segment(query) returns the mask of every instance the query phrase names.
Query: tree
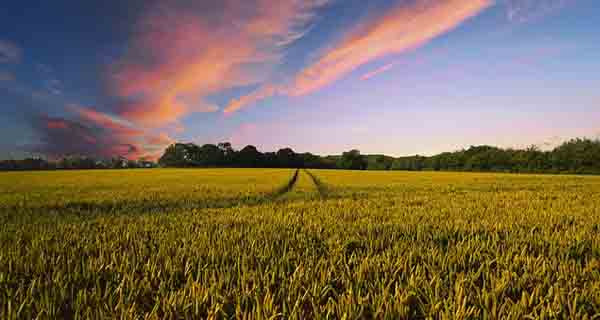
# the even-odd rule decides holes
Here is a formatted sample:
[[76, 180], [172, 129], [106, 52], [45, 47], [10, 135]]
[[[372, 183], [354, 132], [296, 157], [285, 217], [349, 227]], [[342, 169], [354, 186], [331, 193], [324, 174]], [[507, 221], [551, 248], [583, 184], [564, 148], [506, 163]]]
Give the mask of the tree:
[[191, 165], [191, 156], [189, 150], [189, 146], [185, 144], [176, 143], [168, 146], [163, 155], [159, 160], [159, 165], [166, 167], [185, 167]]
[[217, 145], [218, 147], [226, 158], [229, 157], [231, 157], [235, 152], [230, 142], [222, 142]]
[[260, 167], [262, 162], [262, 153], [259, 152], [255, 146], [249, 145], [238, 151], [235, 164], [244, 167]]
[[393, 159], [392, 157], [388, 157], [384, 155], [369, 155], [368, 157], [367, 155], [368, 165], [367, 169], [370, 170], [388, 170], [392, 167]]
[[283, 168], [290, 168], [297, 167], [298, 165], [295, 152], [290, 148], [284, 148], [279, 150], [278, 150], [276, 154], [276, 158], [277, 166]]
[[197, 153], [195, 157], [197, 162], [199, 166], [208, 167], [212, 167], [220, 165], [224, 159], [224, 154], [221, 148], [213, 144], [206, 144], [201, 147], [197, 149]]
[[365, 156], [361, 155], [359, 150], [354, 149], [343, 153], [341, 158], [338, 159], [337, 167], [341, 169], [354, 170], [364, 170], [368, 167], [368, 162]]

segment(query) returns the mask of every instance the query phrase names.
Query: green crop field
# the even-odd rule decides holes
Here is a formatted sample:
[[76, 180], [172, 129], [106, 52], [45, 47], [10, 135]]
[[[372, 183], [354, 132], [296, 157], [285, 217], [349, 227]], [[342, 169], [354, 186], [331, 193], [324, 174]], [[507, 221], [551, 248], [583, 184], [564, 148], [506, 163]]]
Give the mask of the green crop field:
[[600, 177], [458, 173], [332, 171], [322, 170], [223, 169], [157, 170], [0, 173], [0, 319], [126, 318], [173, 319], [199, 318], [310, 319], [426, 319], [600, 319]]

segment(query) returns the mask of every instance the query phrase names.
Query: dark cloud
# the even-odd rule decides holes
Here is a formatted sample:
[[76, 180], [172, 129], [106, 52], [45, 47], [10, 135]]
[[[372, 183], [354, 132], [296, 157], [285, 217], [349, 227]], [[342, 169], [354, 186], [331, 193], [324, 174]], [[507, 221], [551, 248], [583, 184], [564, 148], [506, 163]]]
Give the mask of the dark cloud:
[[39, 140], [24, 146], [24, 151], [39, 153], [54, 158], [58, 158], [68, 155], [82, 155], [103, 158], [108, 158], [118, 156], [134, 159], [142, 157], [157, 158], [166, 146], [173, 141], [165, 134], [155, 134], [139, 130], [120, 123], [118, 119], [113, 119], [108, 115], [85, 108], [69, 107], [79, 113], [76, 119], [69, 119], [61, 117], [53, 117], [45, 115], [39, 115], [31, 117], [30, 122]]
[[9, 130], [4, 126], [1, 149], [5, 150], [41, 154], [56, 158], [66, 155], [82, 155], [105, 158], [117, 156], [122, 156], [133, 159], [141, 157], [145, 157], [154, 159], [160, 156], [165, 147], [173, 141], [166, 133], [140, 128], [113, 114], [102, 112], [97, 109], [70, 104], [64, 99], [45, 90], [35, 90], [16, 81], [0, 82], [0, 108], [3, 112], [3, 120], [7, 123], [18, 123], [21, 129], [15, 130]]
[[[56, 117], [50, 117], [45, 115], [41, 115], [32, 119], [32, 125], [35, 131], [40, 137], [39, 141], [25, 147], [27, 151], [41, 153], [53, 157], [59, 157], [65, 155], [111, 156], [105, 152], [111, 141], [110, 136], [106, 137], [99, 141], [100, 133], [85, 125], [75, 121]], [[108, 137], [109, 144], [105, 143]]]

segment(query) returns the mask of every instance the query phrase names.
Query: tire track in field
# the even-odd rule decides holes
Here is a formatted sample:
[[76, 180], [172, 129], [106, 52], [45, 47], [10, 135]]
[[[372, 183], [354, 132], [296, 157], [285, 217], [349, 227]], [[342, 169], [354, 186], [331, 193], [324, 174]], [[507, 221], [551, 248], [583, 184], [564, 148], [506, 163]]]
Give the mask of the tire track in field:
[[113, 202], [114, 201], [90, 202], [79, 201], [60, 204], [48, 204], [30, 207], [12, 206], [0, 207], [0, 213], [9, 212], [18, 212], [25, 210], [36, 214], [48, 212], [54, 215], [58, 213], [72, 215], [79, 217], [90, 217], [94, 215], [105, 214], [120, 214], [125, 213], [129, 214], [133, 212], [141, 214], [164, 212], [179, 210], [204, 209], [224, 209], [242, 206], [254, 206], [280, 200], [296, 186], [300, 173], [300, 169], [296, 169], [290, 179], [284, 186], [262, 195], [258, 194], [248, 198], [217, 199], [207, 202], [203, 200], [191, 201], [181, 201], [170, 199], [166, 199], [156, 202], [152, 200], [145, 199], [141, 199]]
[[267, 197], [268, 198], [272, 200], [279, 198], [283, 196], [292, 190], [296, 184], [298, 180], [299, 173], [300, 169], [296, 169], [296, 170], [292, 177], [285, 186], [284, 186]]
[[203, 209], [224, 209], [242, 206], [254, 206], [278, 200], [291, 191], [295, 186], [299, 178], [300, 169], [296, 169], [289, 181], [283, 186], [270, 192], [260, 195], [259, 194], [246, 198], [216, 199], [214, 201], [206, 202], [204, 200], [188, 201], [183, 202], [171, 199], [162, 200], [158, 202], [146, 199], [121, 201], [116, 202], [110, 201], [104, 201], [96, 203], [92, 202], [72, 202], [61, 204], [49, 204], [31, 207], [11, 206], [4, 207], [0, 206], [0, 213], [7, 212], [16, 212], [27, 209], [31, 212], [46, 212], [68, 214], [83, 217], [93, 214], [116, 214], [125, 212], [129, 214], [133, 211], [141, 214], [173, 211], [178, 210]]
[[310, 170], [303, 169], [303, 170], [311, 179], [319, 193], [321, 199], [325, 199], [329, 197], [329, 191], [327, 187], [316, 175], [309, 171]]

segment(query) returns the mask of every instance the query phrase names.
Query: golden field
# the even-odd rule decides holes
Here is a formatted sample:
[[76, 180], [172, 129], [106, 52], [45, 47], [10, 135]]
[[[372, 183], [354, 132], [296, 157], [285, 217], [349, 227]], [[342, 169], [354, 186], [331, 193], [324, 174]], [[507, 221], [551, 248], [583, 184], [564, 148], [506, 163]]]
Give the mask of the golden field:
[[311, 318], [386, 319], [589, 319], [600, 318], [600, 177], [462, 173], [307, 170], [269, 169], [155, 169], [149, 170], [73, 171], [0, 173], [0, 318], [128, 318], [171, 319], [204, 318], [306, 319]]

